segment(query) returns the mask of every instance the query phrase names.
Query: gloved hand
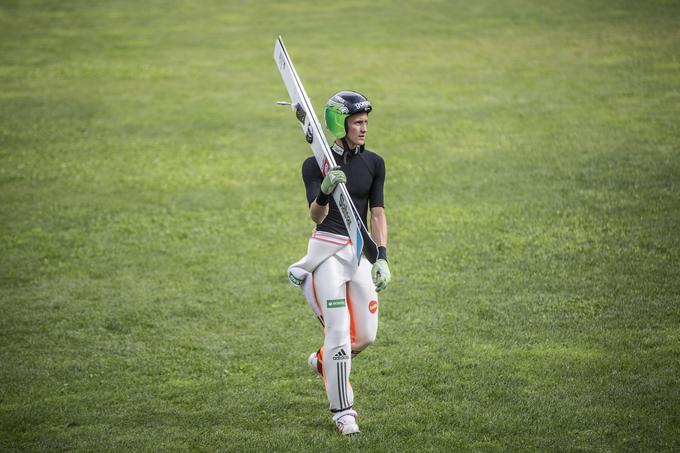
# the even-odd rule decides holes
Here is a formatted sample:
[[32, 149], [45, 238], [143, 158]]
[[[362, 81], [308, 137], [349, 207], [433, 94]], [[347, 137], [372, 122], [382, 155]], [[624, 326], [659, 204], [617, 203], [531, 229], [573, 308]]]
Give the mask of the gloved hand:
[[391, 274], [388, 266], [388, 262], [383, 259], [378, 259], [373, 265], [371, 273], [372, 273], [372, 280], [376, 287], [376, 291], [379, 292], [385, 289], [388, 285], [391, 279]]
[[321, 191], [326, 195], [330, 195], [338, 184], [346, 182], [346, 177], [345, 173], [341, 170], [339, 166], [337, 166], [330, 169], [327, 173], [321, 184]]

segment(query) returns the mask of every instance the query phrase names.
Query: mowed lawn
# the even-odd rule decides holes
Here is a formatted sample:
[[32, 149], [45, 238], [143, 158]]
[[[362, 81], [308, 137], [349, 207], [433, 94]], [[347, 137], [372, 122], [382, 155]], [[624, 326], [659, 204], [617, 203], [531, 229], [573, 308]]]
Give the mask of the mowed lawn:
[[[412, 2], [146, 1], [1, 1], [0, 6], [0, 451], [680, 451], [680, 3], [673, 1], [416, 1]], [[334, 91], [355, 88], [373, 101], [367, 145], [387, 160], [386, 202], [392, 284], [381, 296], [378, 341], [353, 362], [352, 379], [362, 434], [342, 439], [331, 423], [321, 379], [306, 367], [306, 357], [322, 342], [322, 331], [299, 291], [288, 286], [285, 268], [304, 254], [311, 229], [299, 168], [310, 151], [290, 110], [274, 105], [287, 96], [272, 57], [275, 38], [281, 33], [318, 113]]]

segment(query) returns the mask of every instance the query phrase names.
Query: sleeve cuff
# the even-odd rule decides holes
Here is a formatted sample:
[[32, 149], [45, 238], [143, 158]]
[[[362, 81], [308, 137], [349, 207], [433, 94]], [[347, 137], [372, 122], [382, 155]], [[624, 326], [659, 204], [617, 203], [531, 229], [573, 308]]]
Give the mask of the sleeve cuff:
[[324, 206], [328, 204], [329, 200], [329, 195], [325, 194], [321, 191], [319, 191], [319, 193], [316, 199], [316, 203], [321, 206]]

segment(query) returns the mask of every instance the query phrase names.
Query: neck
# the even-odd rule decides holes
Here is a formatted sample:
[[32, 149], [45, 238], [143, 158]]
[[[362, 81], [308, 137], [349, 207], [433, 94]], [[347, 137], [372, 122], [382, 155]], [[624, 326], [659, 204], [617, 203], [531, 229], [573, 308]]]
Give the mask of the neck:
[[342, 139], [337, 139], [335, 142], [338, 146], [344, 150], [349, 150], [353, 151], [356, 150], [359, 145], [352, 142], [346, 138], [345, 137], [344, 142], [345, 143], [346, 143], [349, 148], [350, 149], [346, 149]]

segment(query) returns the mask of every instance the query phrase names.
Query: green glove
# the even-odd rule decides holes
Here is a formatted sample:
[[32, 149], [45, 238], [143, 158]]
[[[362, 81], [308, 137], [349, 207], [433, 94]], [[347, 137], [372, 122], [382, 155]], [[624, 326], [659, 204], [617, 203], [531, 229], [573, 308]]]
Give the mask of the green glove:
[[388, 262], [383, 259], [378, 259], [373, 265], [371, 273], [372, 273], [372, 280], [376, 287], [376, 291], [379, 292], [385, 289], [388, 285], [391, 279], [391, 274], [388, 266]]
[[321, 191], [326, 195], [330, 195], [338, 184], [346, 182], [346, 177], [345, 173], [341, 170], [339, 166], [337, 166], [330, 169], [327, 173], [321, 184]]

